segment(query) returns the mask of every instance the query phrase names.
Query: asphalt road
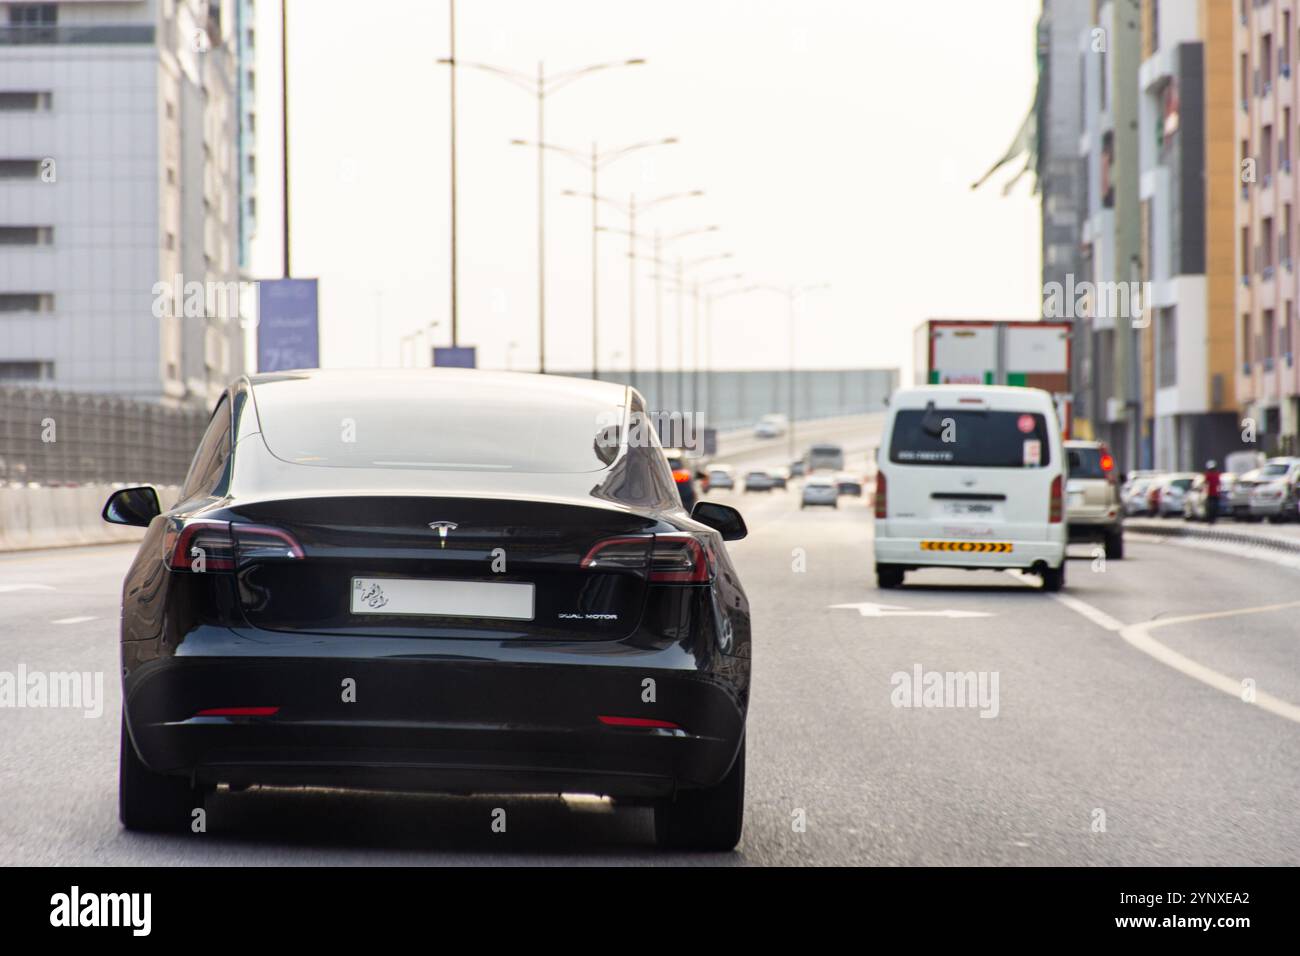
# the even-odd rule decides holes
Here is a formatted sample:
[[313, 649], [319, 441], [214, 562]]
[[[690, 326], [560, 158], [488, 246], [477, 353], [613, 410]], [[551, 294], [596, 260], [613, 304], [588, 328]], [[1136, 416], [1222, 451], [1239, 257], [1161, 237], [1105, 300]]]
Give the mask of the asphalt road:
[[[744, 837], [736, 854], [670, 857], [652, 847], [649, 812], [590, 798], [438, 797], [289, 789], [220, 793], [209, 799], [207, 833], [165, 837], [124, 833], [115, 819], [118, 710], [116, 627], [120, 583], [134, 545], [0, 555], [0, 670], [102, 671], [105, 702], [99, 718], [68, 710], [0, 708], [0, 863], [304, 865], [386, 863], [573, 865], [588, 863], [1176, 865], [1293, 864], [1300, 858], [1300, 637], [1296, 630], [1296, 570], [1160, 540], [1130, 537], [1127, 560], [1098, 566], [1086, 546], [1075, 550], [1063, 599], [1038, 592], [1036, 580], [992, 572], [920, 572], [901, 591], [877, 592], [871, 568], [872, 521], [863, 498], [834, 509], [801, 511], [792, 491], [718, 496], [743, 508], [752, 536], [731, 546], [751, 600], [757, 630]], [[896, 706], [903, 678], [920, 672], [975, 672], [987, 694], [962, 706]], [[872, 437], [860, 435], [849, 442], [859, 472]], [[507, 832], [492, 833], [490, 816], [497, 806], [507, 809]], [[1252, 679], [1261, 704], [1246, 703], [1234, 689]], [[770, 459], [785, 464], [784, 444], [776, 441]]]

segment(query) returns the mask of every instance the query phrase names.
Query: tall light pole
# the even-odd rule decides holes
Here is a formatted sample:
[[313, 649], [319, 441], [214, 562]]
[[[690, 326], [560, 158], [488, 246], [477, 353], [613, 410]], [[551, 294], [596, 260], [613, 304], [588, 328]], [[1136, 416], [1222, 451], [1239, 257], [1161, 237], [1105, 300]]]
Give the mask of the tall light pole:
[[456, 57], [455, 0], [448, 0], [449, 14], [449, 56], [444, 60], [450, 67], [449, 97], [450, 201], [450, 326], [452, 348], [458, 346], [458, 268], [457, 177]]
[[281, 0], [281, 70], [282, 88], [281, 93], [282, 105], [282, 178], [283, 208], [282, 212], [283, 250], [282, 256], [283, 278], [291, 278], [290, 226], [289, 127], [288, 98], [287, 21], [287, 0]]
[[796, 442], [795, 431], [796, 410], [795, 389], [796, 364], [795, 359], [795, 314], [797, 301], [808, 293], [829, 288], [829, 283], [816, 283], [804, 285], [778, 285], [754, 284], [737, 291], [746, 292], [761, 291], [778, 293], [786, 297], [788, 306], [789, 354], [790, 363], [788, 373], [788, 449], [791, 461], [794, 460]]
[[[706, 338], [709, 337], [708, 327], [711, 306], [709, 294], [705, 294], [706, 311], [704, 324], [700, 320], [700, 306], [701, 292], [721, 282], [734, 281], [743, 277], [742, 273], [732, 273], [713, 277], [705, 281], [697, 281], [693, 283], [694, 312], [695, 318], [693, 330], [693, 352], [692, 406], [697, 412], [700, 408], [699, 395], [700, 376], [702, 371], [700, 357], [700, 334], [702, 325], [706, 327]], [[712, 386], [708, 390], [710, 405], [712, 401]]]
[[599, 171], [606, 166], [636, 151], [657, 146], [674, 144], [678, 142], [675, 137], [665, 137], [660, 139], [637, 142], [625, 146], [601, 150], [596, 141], [592, 142], [589, 154], [570, 148], [544, 142], [536, 143], [518, 139], [510, 141], [515, 145], [533, 146], [554, 151], [588, 167], [590, 174], [590, 192], [584, 195], [590, 197], [592, 217], [591, 259], [592, 317], [592, 379], [598, 379], [599, 357], [598, 235], [600, 230], [599, 217]]
[[[638, 253], [636, 246], [638, 240], [644, 238], [637, 233], [637, 215], [644, 215], [655, 208], [676, 200], [704, 196], [704, 190], [691, 190], [662, 195], [650, 200], [639, 202], [633, 193], [625, 203], [611, 197], [599, 196], [593, 197], [626, 215], [629, 225], [628, 229], [600, 226], [597, 231], [622, 234], [628, 238], [629, 282], [629, 372], [636, 373], [636, 261], [645, 257]], [[576, 197], [593, 198], [584, 193], [566, 189], [563, 195]]]
[[457, 65], [478, 70], [496, 75], [534, 96], [536, 101], [537, 194], [538, 327], [539, 371], [545, 373], [545, 194], [545, 103], [548, 96], [584, 76], [617, 67], [643, 65], [646, 60], [637, 58], [595, 64], [555, 74], [547, 75], [542, 61], [538, 61], [536, 77], [513, 69], [480, 62], [455, 63], [453, 59], [444, 58], [437, 61], [452, 67], [453, 78]]
[[[708, 359], [707, 365], [709, 380], [706, 421], [713, 424], [714, 418], [715, 376], [713, 342], [713, 304], [715, 300], [746, 292], [748, 290], [740, 287], [705, 294], [705, 330], [706, 352]], [[741, 278], [740, 273], [727, 278]]]

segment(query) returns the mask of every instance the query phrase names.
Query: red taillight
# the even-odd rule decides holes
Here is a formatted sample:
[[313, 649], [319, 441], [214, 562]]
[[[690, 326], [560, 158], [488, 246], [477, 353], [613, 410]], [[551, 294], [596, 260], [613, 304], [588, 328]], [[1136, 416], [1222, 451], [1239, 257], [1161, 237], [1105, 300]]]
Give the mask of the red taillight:
[[650, 582], [659, 583], [706, 583], [712, 579], [713, 565], [708, 549], [699, 539], [688, 533], [655, 535], [651, 556]]
[[294, 537], [287, 531], [267, 526], [200, 519], [196, 519], [169, 527], [164, 537], [164, 551], [168, 568], [175, 571], [211, 572], [230, 571], [238, 565], [258, 560], [279, 559], [302, 559], [305, 553]]
[[164, 539], [164, 551], [168, 568], [174, 571], [228, 571], [234, 569], [234, 549], [230, 531], [230, 521], [193, 520], [168, 527]]
[[1053, 478], [1050, 489], [1049, 518], [1049, 523], [1061, 523], [1063, 516], [1062, 483], [1062, 476], [1058, 474]]
[[599, 715], [598, 719], [603, 724], [610, 726], [619, 726], [681, 730], [680, 726], [674, 722], [646, 718]]
[[649, 571], [649, 581], [656, 583], [707, 583], [713, 577], [713, 563], [708, 544], [688, 532], [636, 537], [618, 537], [602, 540], [593, 545], [581, 561], [581, 567], [609, 570]]
[[875, 516], [878, 520], [887, 518], [887, 481], [884, 473], [878, 471], [876, 477], [875, 494], [874, 498]]
[[254, 707], [238, 707], [216, 708], [201, 710], [196, 713], [195, 717], [222, 717], [245, 716], [272, 716], [279, 712], [279, 706], [256, 706]]
[[675, 483], [680, 484], [686, 483], [690, 481], [692, 476], [690, 471], [686, 469], [673, 469], [672, 474]]

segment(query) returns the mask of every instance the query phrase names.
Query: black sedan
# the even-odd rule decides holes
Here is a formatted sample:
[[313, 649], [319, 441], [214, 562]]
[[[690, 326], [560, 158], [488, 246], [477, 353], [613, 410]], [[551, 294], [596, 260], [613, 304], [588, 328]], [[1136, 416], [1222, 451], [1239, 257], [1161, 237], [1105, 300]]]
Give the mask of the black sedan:
[[215, 785], [311, 785], [469, 793], [593, 793], [652, 804], [659, 843], [680, 848], [731, 849], [741, 836], [751, 642], [748, 603], [723, 543], [747, 534], [738, 511], [703, 501], [687, 514], [638, 392], [625, 386], [559, 377], [442, 369], [404, 372], [308, 371], [257, 375], [232, 385], [216, 407], [177, 502], [164, 512], [152, 487], [118, 490], [105, 505], [105, 520], [148, 529], [124, 584], [121, 639], [123, 694], [119, 810], [127, 829], [182, 829]]

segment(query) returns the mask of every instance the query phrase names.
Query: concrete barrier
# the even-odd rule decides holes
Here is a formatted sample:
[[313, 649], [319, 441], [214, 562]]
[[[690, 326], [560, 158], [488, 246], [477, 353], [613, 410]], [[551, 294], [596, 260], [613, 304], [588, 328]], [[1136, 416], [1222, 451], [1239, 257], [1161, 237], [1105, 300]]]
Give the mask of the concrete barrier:
[[[138, 541], [143, 537], [144, 529], [112, 525], [102, 520], [102, 509], [109, 496], [122, 485], [93, 484], [72, 487], [0, 486], [0, 552]], [[176, 500], [179, 489], [175, 486], [157, 486], [163, 507]]]

